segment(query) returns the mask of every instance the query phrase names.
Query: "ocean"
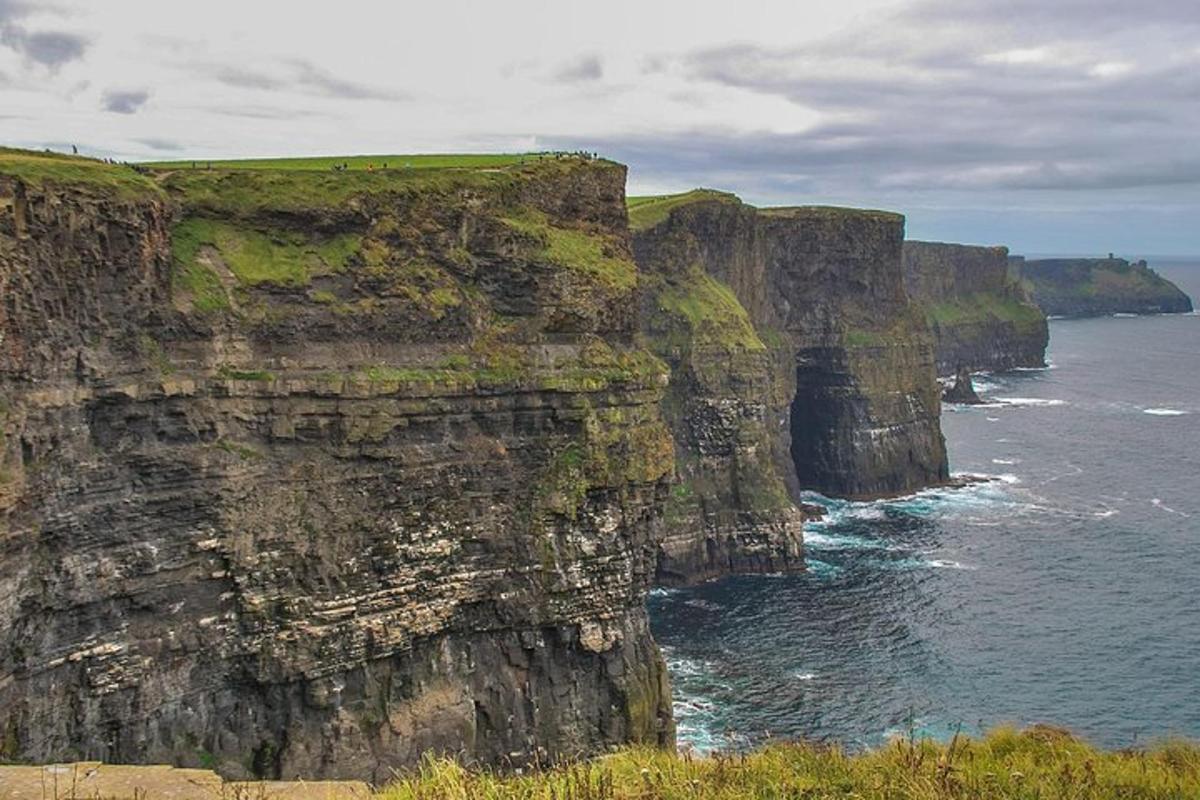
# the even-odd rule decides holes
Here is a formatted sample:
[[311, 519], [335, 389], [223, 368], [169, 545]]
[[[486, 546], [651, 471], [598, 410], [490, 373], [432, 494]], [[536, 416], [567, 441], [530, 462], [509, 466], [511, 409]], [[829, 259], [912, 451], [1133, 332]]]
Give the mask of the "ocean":
[[[877, 745], [898, 734], [946, 738], [1003, 724], [1051, 723], [1064, 726], [1102, 746], [1121, 747], [1173, 735], [1200, 737], [1200, 315], [1052, 320], [1047, 369], [984, 375], [976, 387], [993, 402], [981, 407], [946, 406], [942, 415], [953, 472], [993, 475], [987, 484], [865, 504], [811, 497], [829, 511], [825, 521], [808, 525], [806, 574], [738, 577], [681, 590], [654, 590], [649, 602], [653, 629], [671, 670], [680, 744], [700, 750], [750, 746], [772, 737], [834, 741], [852, 749]], [[1151, 260], [1152, 265], [1200, 301], [1200, 259]]]

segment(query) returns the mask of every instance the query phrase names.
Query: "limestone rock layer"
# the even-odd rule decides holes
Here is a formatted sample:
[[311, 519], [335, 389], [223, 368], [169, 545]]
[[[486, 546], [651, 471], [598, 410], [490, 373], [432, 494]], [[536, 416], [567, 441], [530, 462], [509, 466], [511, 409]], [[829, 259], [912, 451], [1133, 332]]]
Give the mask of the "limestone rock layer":
[[632, 206], [635, 257], [648, 278], [643, 323], [652, 347], [672, 366], [672, 384], [663, 407], [674, 434], [681, 482], [668, 506], [668, 528], [660, 561], [660, 579], [676, 581], [733, 571], [776, 571], [801, 566], [799, 529], [804, 517], [798, 506], [805, 489], [856, 499], [901, 494], [948, 480], [947, 459], [938, 421], [940, 403], [929, 334], [920, 312], [907, 301], [901, 270], [902, 217], [891, 213], [818, 207], [757, 209], [721, 193], [699, 191]]
[[95, 759], [215, 768], [226, 776], [384, 778], [431, 748], [498, 765], [589, 753], [619, 742], [673, 740], [665, 667], [648, 630], [644, 604], [673, 468], [671, 439], [657, 409], [667, 380], [664, 364], [633, 343], [635, 273], [625, 222], [623, 168], [610, 162], [548, 161], [493, 170], [338, 174], [185, 170], [152, 181], [115, 166], [75, 175], [17, 165], [0, 183], [0, 756], [22, 760]]

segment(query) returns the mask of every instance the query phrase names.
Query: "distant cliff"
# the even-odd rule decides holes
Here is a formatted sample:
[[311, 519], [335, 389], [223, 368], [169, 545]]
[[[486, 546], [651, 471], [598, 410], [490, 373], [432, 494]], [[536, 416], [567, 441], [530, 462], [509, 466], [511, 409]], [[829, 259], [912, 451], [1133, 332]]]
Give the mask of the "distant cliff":
[[1043, 366], [1048, 337], [1046, 317], [1033, 302], [1017, 276], [1011, 275], [1007, 248], [912, 241], [904, 243], [904, 279], [909, 296], [924, 309], [934, 336], [938, 373], [952, 376], [959, 369], [1000, 371], [1014, 368]]
[[1015, 260], [1032, 292], [1034, 300], [1046, 314], [1053, 316], [1087, 316], [1123, 313], [1141, 314], [1190, 312], [1193, 308], [1191, 299], [1171, 282], [1158, 274], [1143, 261], [1133, 262], [1118, 258], [1090, 259], [1049, 259], [1027, 260], [1016, 256]]
[[227, 775], [385, 778], [431, 749], [497, 765], [594, 752], [616, 743], [672, 741], [666, 670], [648, 628], [644, 602], [673, 469], [672, 439], [659, 414], [667, 366], [634, 343], [637, 277], [626, 226], [623, 167], [609, 162], [555, 159], [476, 170], [180, 170], [151, 177], [92, 161], [0, 151], [0, 758], [40, 762], [76, 758], [212, 766]]
[[672, 381], [663, 410], [674, 433], [681, 481], [669, 505], [659, 574], [673, 580], [751, 569], [774, 570], [799, 564], [798, 514], [793, 503], [803, 488], [833, 495], [866, 498], [906, 492], [947, 480], [946, 454], [938, 423], [939, 400], [929, 335], [918, 310], [906, 301], [900, 270], [903, 217], [890, 213], [828, 208], [757, 209], [728, 194], [701, 191], [630, 202], [635, 256], [647, 279], [642, 323], [650, 345], [672, 366]]

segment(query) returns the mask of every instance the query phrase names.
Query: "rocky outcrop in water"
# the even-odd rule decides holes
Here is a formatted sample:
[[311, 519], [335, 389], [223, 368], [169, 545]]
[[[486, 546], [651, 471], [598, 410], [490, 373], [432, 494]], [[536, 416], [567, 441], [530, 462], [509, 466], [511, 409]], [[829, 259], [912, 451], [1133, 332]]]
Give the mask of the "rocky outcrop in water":
[[644, 605], [673, 468], [672, 441], [658, 411], [667, 376], [663, 363], [633, 343], [636, 278], [623, 209], [624, 168], [610, 163], [554, 160], [500, 169], [348, 173], [181, 171], [155, 180], [93, 162], [0, 154], [0, 633], [0, 757], [38, 762], [82, 758], [214, 767], [226, 775], [382, 778], [433, 748], [498, 765], [593, 752], [620, 741], [670, 742], [672, 735], [665, 667], [648, 630]]
[[1001, 371], [1019, 367], [1044, 367], [1044, 355], [1048, 340], [1048, 326], [1045, 316], [1032, 301], [1018, 276], [1010, 273], [1007, 248], [913, 241], [904, 243], [904, 269], [905, 285], [910, 297], [924, 309], [934, 336], [937, 367], [940, 375], [952, 375], [961, 365], [971, 371]]
[[1169, 313], [1186, 313], [1193, 310], [1192, 300], [1176, 286], [1149, 267], [1146, 261], [1130, 262], [1124, 259], [1110, 257], [1105, 259], [1045, 259], [1029, 260], [1014, 256], [1014, 261], [1031, 290], [1036, 303], [1047, 315], [1068, 317], [1105, 315], [1117, 313], [1142, 314]]
[[977, 393], [974, 387], [970, 370], [964, 366], [960, 366], [956, 372], [953, 384], [945, 388], [942, 395], [942, 402], [971, 405], [978, 405], [984, 402]]
[[803, 488], [859, 499], [901, 493], [947, 480], [946, 454], [938, 423], [939, 399], [930, 340], [922, 318], [904, 295], [900, 260], [904, 218], [890, 213], [827, 208], [755, 209], [728, 195], [703, 191], [631, 204], [635, 255], [650, 287], [642, 319], [652, 346], [672, 367], [672, 386], [663, 409], [674, 432], [681, 483], [671, 501], [660, 569], [676, 579], [750, 569], [773, 570], [798, 566], [800, 512], [793, 506]]

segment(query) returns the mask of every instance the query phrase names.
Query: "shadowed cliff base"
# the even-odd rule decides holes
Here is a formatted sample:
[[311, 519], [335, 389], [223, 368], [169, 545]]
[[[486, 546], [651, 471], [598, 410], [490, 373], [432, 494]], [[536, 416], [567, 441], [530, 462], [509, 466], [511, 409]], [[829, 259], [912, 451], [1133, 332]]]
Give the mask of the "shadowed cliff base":
[[1035, 301], [1050, 316], [1077, 317], [1125, 313], [1130, 314], [1187, 313], [1193, 310], [1192, 300], [1174, 284], [1150, 268], [1146, 261], [1131, 262], [1120, 258], [1076, 259], [1026, 259], [1016, 255], [1012, 260], [1021, 273]]

